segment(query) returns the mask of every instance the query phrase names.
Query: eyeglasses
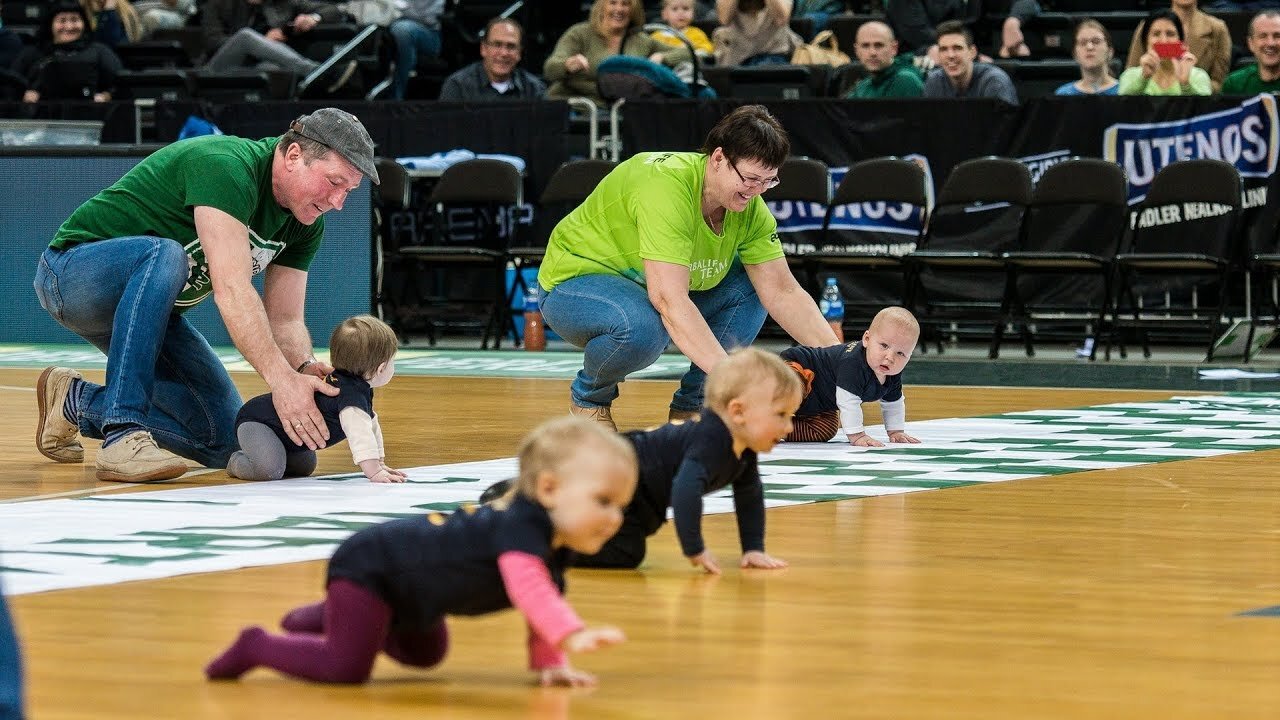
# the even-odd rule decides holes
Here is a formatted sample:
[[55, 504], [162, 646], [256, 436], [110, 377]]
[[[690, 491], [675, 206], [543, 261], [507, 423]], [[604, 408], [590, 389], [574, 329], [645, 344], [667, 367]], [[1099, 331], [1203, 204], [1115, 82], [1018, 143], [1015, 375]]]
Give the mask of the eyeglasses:
[[1075, 43], [1077, 47], [1102, 46], [1106, 44], [1105, 39], [1103, 38], [1080, 38]]
[[518, 43], [491, 41], [485, 41], [485, 44], [492, 48], [514, 52], [520, 52], [521, 47]]
[[763, 179], [743, 176], [741, 172], [737, 169], [734, 162], [730, 159], [729, 163], [731, 167], [740, 179], [743, 185], [749, 188], [762, 187], [767, 190], [775, 187], [780, 184], [780, 180], [777, 176]]

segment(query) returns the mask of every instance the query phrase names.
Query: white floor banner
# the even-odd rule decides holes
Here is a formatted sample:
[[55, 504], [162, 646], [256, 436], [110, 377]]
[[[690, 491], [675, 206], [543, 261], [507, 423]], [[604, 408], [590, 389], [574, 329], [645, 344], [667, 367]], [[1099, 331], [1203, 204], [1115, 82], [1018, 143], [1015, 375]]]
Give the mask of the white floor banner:
[[[514, 458], [411, 469], [407, 484], [371, 484], [358, 474], [293, 480], [0, 504], [0, 575], [6, 594], [18, 594], [326, 558], [343, 538], [368, 524], [471, 504], [488, 484], [515, 474]], [[825, 444], [784, 444], [760, 460], [767, 501], [770, 507], [925, 490], [1211, 456], [1280, 447], [1280, 396], [1265, 393], [1177, 398], [1161, 402], [1116, 404], [1079, 409], [1018, 412], [995, 416], [910, 423], [908, 429], [924, 443], [865, 450], [837, 441]], [[708, 513], [732, 511], [730, 496], [723, 492], [704, 503]], [[872, 428], [872, 434], [883, 439], [882, 428]]]

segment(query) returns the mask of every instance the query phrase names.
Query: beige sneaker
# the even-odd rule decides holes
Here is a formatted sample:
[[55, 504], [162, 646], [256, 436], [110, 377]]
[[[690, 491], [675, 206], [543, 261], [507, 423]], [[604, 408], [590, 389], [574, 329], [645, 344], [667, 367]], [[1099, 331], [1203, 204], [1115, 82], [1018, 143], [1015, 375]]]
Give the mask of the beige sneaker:
[[81, 374], [69, 368], [47, 367], [38, 378], [36, 388], [39, 420], [36, 435], [37, 447], [40, 453], [52, 460], [65, 463], [82, 462], [84, 451], [78, 439], [79, 430], [78, 426], [66, 420], [62, 409], [73, 380], [81, 379]]
[[673, 408], [669, 410], [668, 422], [672, 423], [676, 423], [696, 420], [700, 420], [700, 411], [682, 410], [678, 410]]
[[97, 456], [97, 479], [103, 481], [140, 483], [173, 479], [186, 473], [189, 468], [183, 459], [158, 447], [149, 432], [139, 430], [100, 450]]
[[612, 431], [617, 432], [617, 427], [611, 416], [611, 408], [608, 406], [602, 406], [584, 407], [571, 402], [570, 409], [570, 414], [601, 423], [609, 427]]

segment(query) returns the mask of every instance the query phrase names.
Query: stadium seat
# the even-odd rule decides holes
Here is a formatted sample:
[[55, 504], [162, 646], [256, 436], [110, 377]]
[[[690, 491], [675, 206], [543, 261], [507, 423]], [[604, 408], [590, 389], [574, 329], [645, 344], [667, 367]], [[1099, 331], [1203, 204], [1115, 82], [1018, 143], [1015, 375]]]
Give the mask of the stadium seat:
[[1002, 254], [1019, 248], [1024, 219], [1033, 191], [1029, 169], [1021, 162], [1010, 158], [984, 157], [965, 161], [955, 166], [939, 191], [937, 202], [919, 248], [907, 256], [907, 303], [921, 323], [923, 345], [928, 329], [936, 329], [946, 324], [967, 325], [989, 321], [992, 328], [1001, 321], [1006, 275]]
[[[515, 336], [515, 327], [507, 301], [506, 284], [507, 250], [512, 238], [502, 232], [505, 225], [513, 235], [519, 226], [516, 222], [504, 223], [504, 214], [510, 219], [523, 201], [523, 178], [514, 165], [501, 160], [477, 158], [460, 162], [449, 167], [442, 173], [432, 190], [429, 201], [434, 208], [435, 226], [431, 243], [399, 247], [399, 254], [407, 263], [406, 289], [411, 289], [421, 299], [418, 270], [471, 269], [492, 272], [491, 279], [481, 278], [476, 284], [483, 289], [479, 294], [453, 298], [443, 292], [435, 308], [425, 308], [430, 313], [452, 320], [456, 305], [482, 305], [488, 308], [481, 341], [481, 350], [488, 347], [489, 338], [493, 336], [495, 349], [500, 348], [502, 337], [509, 331]], [[449, 209], [465, 207], [473, 211], [466, 226], [451, 222]], [[443, 290], [457, 278], [456, 273], [436, 273]]]
[[508, 304], [517, 297], [517, 292], [525, 292], [529, 289], [520, 270], [539, 266], [546, 252], [546, 240], [557, 222], [589, 196], [602, 179], [617, 166], [615, 162], [599, 159], [582, 159], [569, 161], [561, 165], [553, 174], [539, 197], [537, 219], [540, 231], [536, 233], [537, 245], [513, 245], [507, 249], [508, 256], [516, 270], [515, 279], [508, 294]]
[[[786, 160], [778, 170], [779, 184], [763, 193], [762, 197], [767, 202], [785, 202], [808, 203], [819, 208], [825, 213], [831, 194], [829, 169], [824, 162], [806, 157], [791, 157]], [[807, 254], [798, 250], [788, 253], [787, 260], [793, 272], [811, 294], [817, 295], [807, 263]]]
[[[1073, 158], [1048, 167], [1037, 182], [1026, 217], [1022, 247], [1002, 254], [1007, 272], [1006, 293], [989, 355], [997, 358], [1005, 325], [1020, 326], [1027, 357], [1034, 356], [1032, 324], [1064, 319], [1077, 324], [1093, 324], [1095, 334], [1102, 331], [1111, 290], [1111, 265], [1124, 234], [1128, 217], [1126, 176], [1119, 164], [1095, 158]], [[1086, 300], [1085, 306], [1065, 305], [1061, 298]]]
[[[863, 275], [867, 281], [856, 284], [862, 296], [846, 295], [846, 319], [852, 322], [868, 319], [886, 304], [904, 304], [906, 285], [903, 255], [889, 252], [889, 246], [909, 243], [918, 247], [927, 221], [929, 190], [924, 170], [917, 162], [896, 157], [884, 157], [860, 161], [849, 167], [825, 211], [816, 250], [805, 257], [809, 291], [817, 297], [822, 275], [831, 272]], [[881, 229], [835, 229], [833, 223], [837, 217], [859, 217], [872, 205], [884, 209], [890, 205], [907, 205], [922, 212], [920, 229], [909, 234]]]
[[[1210, 158], [1172, 162], [1155, 175], [1147, 195], [1137, 208], [1130, 239], [1125, 251], [1116, 256], [1112, 307], [1113, 317], [1107, 335], [1106, 357], [1121, 330], [1129, 326], [1140, 332], [1145, 357], [1151, 357], [1147, 328], [1184, 329], [1204, 328], [1207, 336], [1207, 360], [1212, 360], [1214, 342], [1225, 319], [1229, 274], [1237, 250], [1235, 228], [1241, 204], [1241, 179], [1234, 165]], [[1208, 312], [1198, 304], [1201, 290], [1217, 293], [1216, 308]], [[1167, 299], [1162, 307], [1145, 306], [1138, 301], [1144, 290]]]

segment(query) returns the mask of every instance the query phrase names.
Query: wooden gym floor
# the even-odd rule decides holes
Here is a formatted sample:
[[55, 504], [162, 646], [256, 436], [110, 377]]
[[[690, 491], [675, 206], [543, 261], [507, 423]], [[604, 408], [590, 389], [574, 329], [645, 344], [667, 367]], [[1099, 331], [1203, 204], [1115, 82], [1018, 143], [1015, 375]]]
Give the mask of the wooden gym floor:
[[[630, 642], [574, 661], [599, 676], [601, 686], [591, 691], [535, 688], [526, 672], [523, 625], [516, 612], [451, 621], [453, 648], [442, 666], [424, 673], [381, 660], [370, 685], [334, 688], [298, 682], [260, 669], [236, 683], [206, 683], [200, 668], [246, 624], [272, 625], [289, 608], [318, 599], [325, 563], [311, 562], [11, 597], [27, 664], [29, 713], [34, 720], [170, 718], [761, 718], [1151, 718], [1274, 718], [1280, 716], [1280, 618], [1237, 616], [1243, 610], [1280, 604], [1280, 450], [769, 510], [768, 549], [793, 563], [788, 570], [699, 575], [684, 562], [668, 526], [653, 542], [642, 572], [573, 571], [568, 598], [585, 620], [621, 625]], [[397, 377], [377, 400], [391, 461], [405, 467], [511, 456], [519, 437], [540, 420], [566, 410], [567, 381]], [[35, 370], [1, 370], [0, 499], [16, 500], [62, 493], [136, 491], [93, 480], [92, 452], [85, 467], [48, 463], [33, 449]], [[1170, 397], [1173, 391], [934, 387], [909, 387], [909, 421]], [[615, 413], [624, 429], [661, 422], [674, 382], [627, 382]], [[706, 519], [707, 544], [723, 559], [736, 557], [736, 533], [731, 515]], [[321, 453], [320, 473], [349, 472], [351, 456], [342, 446]], [[165, 487], [234, 482], [220, 472], [186, 477]], [[263, 391], [255, 375], [237, 377], [246, 396]]]

